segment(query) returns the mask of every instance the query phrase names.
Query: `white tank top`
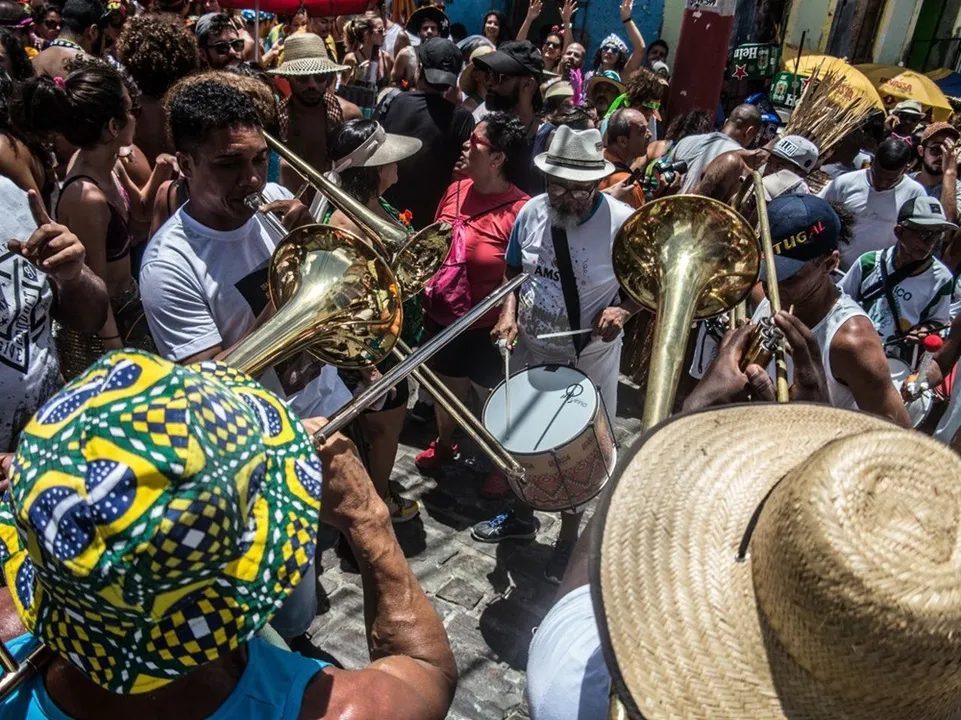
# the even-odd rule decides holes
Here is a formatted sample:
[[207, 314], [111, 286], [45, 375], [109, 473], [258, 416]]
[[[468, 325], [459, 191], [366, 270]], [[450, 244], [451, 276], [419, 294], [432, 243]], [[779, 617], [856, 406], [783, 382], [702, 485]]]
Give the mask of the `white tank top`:
[[[811, 330], [816, 339], [821, 352], [821, 357], [826, 376], [828, 393], [832, 407], [846, 409], [859, 410], [853, 395], [849, 388], [838, 381], [832, 371], [830, 359], [831, 344], [836, 333], [843, 324], [854, 317], [862, 316], [871, 321], [861, 307], [849, 296], [841, 292], [838, 300], [826, 316]], [[769, 302], [766, 298], [758, 307], [753, 316], [753, 321], [757, 322], [760, 318], [771, 315]], [[789, 383], [793, 383], [793, 363], [789, 355], [787, 361]], [[772, 362], [768, 369], [774, 378], [774, 367]]]

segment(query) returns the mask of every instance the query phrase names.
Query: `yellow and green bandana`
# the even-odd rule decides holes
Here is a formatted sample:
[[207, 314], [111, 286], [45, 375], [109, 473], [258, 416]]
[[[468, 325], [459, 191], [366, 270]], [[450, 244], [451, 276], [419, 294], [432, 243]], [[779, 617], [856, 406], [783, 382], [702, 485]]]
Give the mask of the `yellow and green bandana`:
[[267, 622], [298, 583], [315, 581], [304, 575], [314, 554], [321, 496], [321, 467], [306, 431], [281, 400], [242, 373], [214, 361], [184, 368], [140, 351], [116, 351], [104, 357], [42, 406], [23, 432], [12, 468], [9, 502], [0, 503], [0, 560], [24, 627], [102, 687], [118, 693], [150, 692], [243, 644]]

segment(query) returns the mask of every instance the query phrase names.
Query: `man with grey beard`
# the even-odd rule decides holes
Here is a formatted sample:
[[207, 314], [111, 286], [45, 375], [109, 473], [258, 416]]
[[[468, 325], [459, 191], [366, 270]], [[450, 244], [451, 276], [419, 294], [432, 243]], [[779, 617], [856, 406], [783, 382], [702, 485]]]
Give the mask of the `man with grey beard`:
[[[492, 330], [492, 339], [512, 349], [511, 366], [518, 369], [541, 364], [573, 364], [599, 388], [609, 418], [616, 414], [617, 387], [623, 325], [636, 308], [621, 298], [611, 259], [613, 238], [634, 209], [599, 191], [599, 183], [614, 171], [613, 164], [604, 159], [601, 135], [596, 129], [576, 130], [563, 125], [558, 128], [548, 151], [534, 158], [535, 165], [546, 177], [547, 192], [531, 199], [516, 217], [506, 252], [506, 279], [526, 271], [531, 279], [504, 302], [499, 321]], [[494, 543], [507, 539], [532, 539], [538, 529], [530, 507], [518, 505], [516, 509], [474, 526], [471, 537], [480, 542]], [[564, 513], [560, 534], [544, 574], [549, 581], [560, 582], [577, 537], [581, 513]], [[589, 332], [571, 335], [569, 331], [582, 329]], [[568, 332], [560, 337], [550, 335]]]

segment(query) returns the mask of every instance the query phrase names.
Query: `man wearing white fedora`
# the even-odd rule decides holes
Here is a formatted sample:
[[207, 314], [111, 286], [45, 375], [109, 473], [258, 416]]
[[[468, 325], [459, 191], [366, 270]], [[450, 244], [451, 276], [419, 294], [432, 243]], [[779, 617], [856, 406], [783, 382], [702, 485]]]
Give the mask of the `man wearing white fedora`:
[[[609, 418], [616, 414], [618, 371], [620, 360], [622, 328], [634, 308], [622, 303], [611, 257], [613, 238], [634, 209], [598, 191], [600, 182], [614, 171], [613, 164], [604, 159], [601, 135], [596, 129], [578, 131], [563, 125], [556, 132], [548, 151], [535, 157], [534, 164], [546, 176], [547, 192], [530, 200], [520, 212], [513, 227], [506, 255], [508, 279], [526, 271], [531, 278], [516, 294], [506, 298], [499, 321], [492, 331], [492, 339], [513, 348], [511, 365], [517, 368], [548, 363], [572, 363], [598, 386]], [[471, 534], [476, 541], [492, 543], [507, 539], [532, 539], [538, 529], [530, 507], [520, 506], [515, 510], [474, 526]], [[558, 541], [545, 572], [548, 579], [559, 583], [577, 538], [580, 514], [564, 513]], [[544, 336], [582, 329], [591, 332], [557, 337]], [[507, 495], [507, 481], [503, 480], [503, 494]], [[486, 487], [488, 497], [495, 488]]]

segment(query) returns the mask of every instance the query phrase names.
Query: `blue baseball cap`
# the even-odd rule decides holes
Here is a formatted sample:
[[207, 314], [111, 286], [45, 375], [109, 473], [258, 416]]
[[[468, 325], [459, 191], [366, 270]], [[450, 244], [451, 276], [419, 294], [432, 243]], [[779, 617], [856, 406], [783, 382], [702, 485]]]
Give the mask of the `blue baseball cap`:
[[[774, 261], [778, 282], [783, 282], [794, 276], [807, 262], [823, 256], [837, 249], [841, 231], [841, 220], [828, 202], [818, 196], [807, 194], [792, 194], [778, 197], [768, 204]], [[762, 262], [760, 280], [766, 282], [766, 265]]]

